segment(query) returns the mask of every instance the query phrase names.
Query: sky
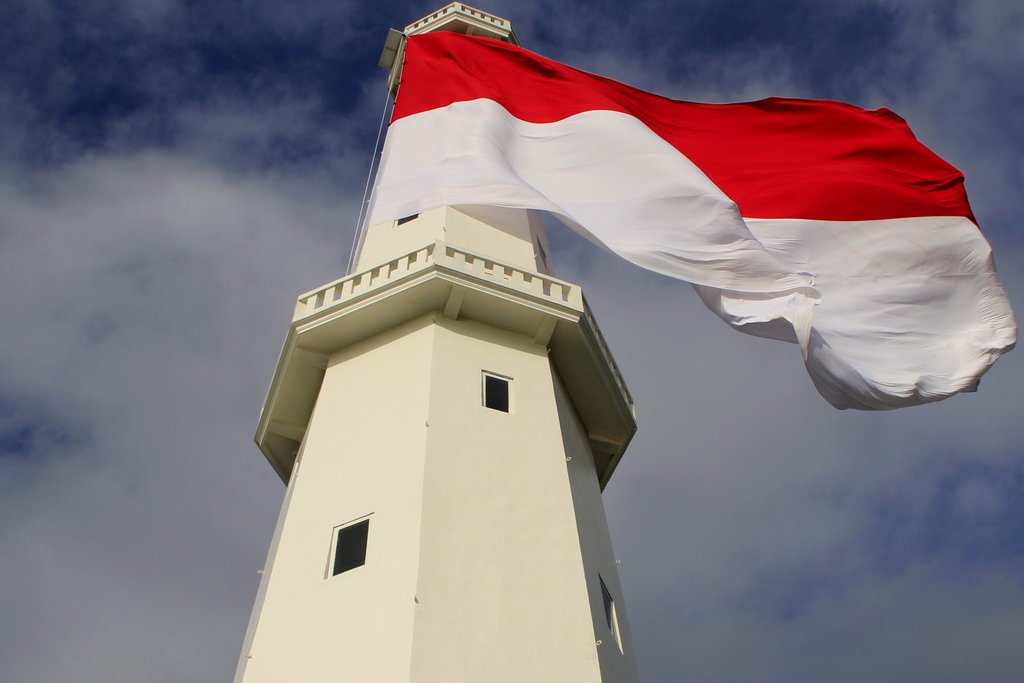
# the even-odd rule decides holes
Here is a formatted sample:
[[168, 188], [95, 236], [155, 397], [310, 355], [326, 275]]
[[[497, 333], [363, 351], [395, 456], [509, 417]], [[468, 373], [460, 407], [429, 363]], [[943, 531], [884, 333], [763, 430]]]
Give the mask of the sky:
[[[93, 0], [89, 3], [4, 0], [0, 7], [0, 419], [0, 678], [11, 683], [201, 683], [229, 680], [234, 669], [284, 488], [251, 440], [296, 295], [343, 274], [384, 100], [384, 72], [375, 67], [386, 33], [436, 9], [442, 2]], [[638, 405], [639, 431], [604, 496], [642, 679], [649, 682], [1012, 682], [1024, 668], [1024, 353], [1012, 351], [987, 374], [978, 393], [884, 414], [834, 410], [816, 395], [794, 346], [737, 334], [706, 311], [688, 285], [639, 270], [552, 225], [553, 260], [559, 277], [581, 284]], [[869, 108], [888, 106], [906, 118], [922, 141], [966, 173], [968, 193], [1013, 305], [1024, 311], [1024, 196], [1024, 7], [1014, 0], [647, 1], [588, 2], [481, 2], [477, 5], [512, 20], [523, 45], [549, 57], [679, 99], [725, 102], [780, 96], [839, 99]]]

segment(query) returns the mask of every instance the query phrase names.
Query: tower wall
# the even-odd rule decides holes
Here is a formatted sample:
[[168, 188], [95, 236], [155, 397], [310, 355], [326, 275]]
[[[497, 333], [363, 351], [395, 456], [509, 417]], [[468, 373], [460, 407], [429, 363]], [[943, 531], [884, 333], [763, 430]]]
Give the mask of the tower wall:
[[[601, 494], [595, 462], [585, 427], [581, 423], [569, 396], [556, 373], [554, 377], [555, 399], [565, 451], [569, 456], [568, 474], [590, 610], [593, 621], [602, 681], [636, 681], [637, 674], [633, 642], [622, 601], [622, 591]], [[607, 618], [601, 584], [602, 580], [616, 606], [610, 625]]]
[[460, 207], [442, 206], [404, 219], [369, 226], [360, 248], [356, 261], [356, 270], [364, 270], [394, 258], [396, 254], [407, 253], [433, 241], [443, 241], [453, 246], [483, 254], [501, 255], [502, 261], [535, 271], [550, 274], [551, 268], [548, 257], [549, 249], [543, 224], [537, 211], [485, 206]]
[[[425, 473], [419, 585], [413, 656], [412, 681], [601, 681], [594, 626], [570, 485], [568, 461], [590, 457], [583, 448], [566, 453], [567, 441], [561, 431], [554, 380], [546, 349], [526, 338], [476, 323], [445, 321], [436, 327], [428, 455]], [[511, 412], [489, 410], [481, 402], [481, 371], [511, 377]], [[607, 535], [593, 542], [610, 545]]]
[[[272, 549], [263, 577], [265, 598], [251, 640], [242, 658], [236, 682], [261, 683], [408, 680], [419, 553], [420, 517], [433, 333], [430, 315], [331, 355], [290, 487], [277, 547]], [[368, 515], [370, 522], [365, 565], [332, 577], [330, 563], [334, 528]]]
[[[264, 601], [236, 679], [248, 683], [352, 681], [475, 682], [635, 681], [635, 667], [624, 617], [619, 617], [621, 649], [607, 627], [600, 580], [618, 600], [619, 587], [593, 459], [586, 434], [549, 361], [546, 347], [529, 338], [474, 321], [456, 321], [434, 313], [331, 355], [302, 448], [276, 547], [264, 577]], [[365, 565], [333, 577], [330, 564], [334, 528], [361, 518], [370, 519]], [[483, 372], [510, 379], [511, 406], [508, 413], [483, 406]]]

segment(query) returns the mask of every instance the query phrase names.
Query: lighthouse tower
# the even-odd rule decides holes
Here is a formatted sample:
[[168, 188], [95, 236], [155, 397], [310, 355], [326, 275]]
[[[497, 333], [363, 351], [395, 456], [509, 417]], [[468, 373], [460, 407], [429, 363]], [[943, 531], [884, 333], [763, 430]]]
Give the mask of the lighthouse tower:
[[[368, 228], [351, 274], [300, 296], [260, 417], [256, 442], [287, 487], [236, 672], [235, 683], [490, 683], [636, 681], [634, 654], [601, 495], [636, 428], [632, 400], [579, 287], [552, 276], [544, 230], [536, 213], [502, 208], [447, 206]], [[508, 21], [456, 2], [391, 35], [381, 63], [391, 68], [390, 89], [399, 83], [404, 36], [437, 29], [517, 41]]]

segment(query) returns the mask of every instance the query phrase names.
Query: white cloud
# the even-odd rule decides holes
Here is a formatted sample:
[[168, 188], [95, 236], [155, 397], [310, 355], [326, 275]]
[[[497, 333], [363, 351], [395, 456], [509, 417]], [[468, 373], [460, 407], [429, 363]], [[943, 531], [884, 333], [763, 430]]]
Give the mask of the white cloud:
[[92, 159], [37, 177], [4, 192], [3, 250], [0, 254], [0, 289], [8, 334], [0, 373], [6, 402], [39, 407], [22, 418], [31, 429], [42, 423], [71, 434], [67, 443], [0, 462], [4, 516], [17, 522], [3, 528], [2, 574], [19, 589], [4, 592], [5, 632], [0, 641], [0, 659], [17, 680], [211, 680], [227, 677], [238, 647], [281, 487], [250, 441], [259, 405], [294, 294], [336, 275], [348, 240], [339, 225], [356, 207], [316, 176], [291, 179], [233, 174], [168, 154], [146, 153], [124, 157]]

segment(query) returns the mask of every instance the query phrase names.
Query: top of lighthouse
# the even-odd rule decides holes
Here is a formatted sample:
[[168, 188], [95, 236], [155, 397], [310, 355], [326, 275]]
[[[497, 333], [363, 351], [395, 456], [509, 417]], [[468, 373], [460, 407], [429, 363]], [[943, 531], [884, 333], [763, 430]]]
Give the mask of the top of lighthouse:
[[444, 30], [499, 39], [518, 45], [519, 43], [509, 20], [505, 19], [458, 2], [454, 2], [405, 27], [404, 35], [412, 35], [440, 30]]
[[[553, 277], [544, 225], [538, 211], [502, 206], [471, 204], [425, 206], [418, 212], [362, 227], [356, 243], [349, 275], [301, 295], [263, 409], [255, 441], [284, 481], [288, 480], [307, 430], [328, 365], [335, 354], [430, 314], [433, 320], [480, 324], [544, 348], [573, 408], [592, 453], [595, 470], [602, 488], [607, 483], [637, 428], [633, 401], [579, 287]], [[400, 81], [406, 36], [436, 31], [452, 31], [519, 44], [509, 21], [455, 2], [389, 35], [380, 66], [390, 69], [389, 90], [394, 94]], [[415, 136], [402, 144], [418, 144]]]
[[[359, 233], [354, 250], [353, 265], [356, 270], [364, 270], [372, 266], [387, 262], [424, 244], [439, 240], [515, 265], [550, 275], [552, 271], [547, 240], [538, 212], [494, 206], [442, 206], [369, 226]], [[388, 91], [396, 97], [402, 77], [406, 39], [411, 36], [440, 31], [460, 33], [470, 36], [485, 37], [520, 45], [510, 21], [459, 2], [454, 2], [408, 25], [401, 31], [390, 29], [379, 64], [389, 70]]]
[[403, 31], [390, 30], [379, 62], [380, 67], [390, 70], [388, 90], [394, 95], [399, 80], [401, 68], [405, 37], [437, 31], [447, 31], [491, 38], [519, 45], [519, 41], [513, 29], [510, 21], [459, 2], [454, 2], [406, 26]]

